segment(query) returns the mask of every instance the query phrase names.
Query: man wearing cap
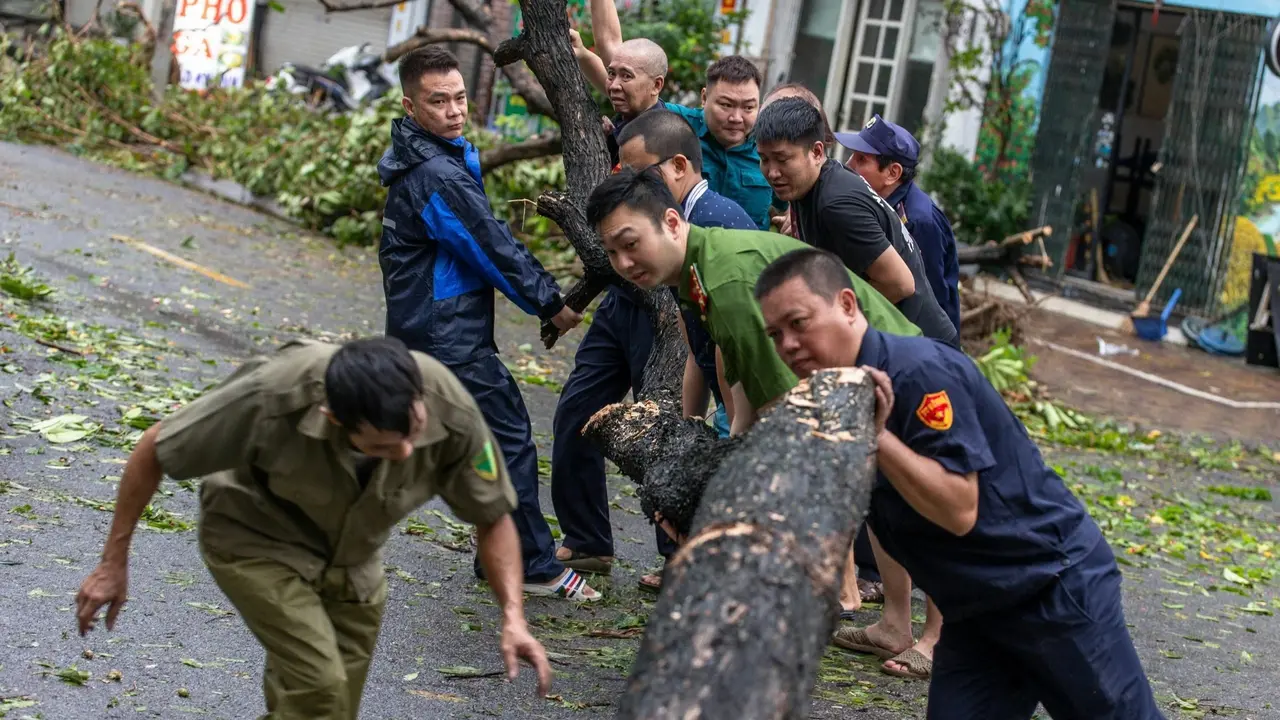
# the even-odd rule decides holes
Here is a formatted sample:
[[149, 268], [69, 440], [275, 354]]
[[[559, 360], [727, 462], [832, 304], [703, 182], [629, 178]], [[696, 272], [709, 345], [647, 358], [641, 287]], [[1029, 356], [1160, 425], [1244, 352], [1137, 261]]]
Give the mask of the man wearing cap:
[[958, 290], [958, 263], [955, 240], [950, 224], [942, 210], [914, 182], [920, 147], [918, 141], [903, 128], [875, 114], [862, 131], [855, 133], [835, 133], [835, 139], [843, 146], [854, 151], [846, 166], [861, 175], [868, 185], [894, 209], [918, 245], [928, 282], [938, 303], [958, 330], [960, 319], [960, 306]]
[[958, 347], [958, 331], [933, 296], [916, 243], [893, 209], [856, 173], [826, 155], [826, 126], [821, 111], [802, 98], [792, 97], [775, 100], [761, 112], [754, 128], [761, 161], [761, 169], [779, 199], [793, 204], [798, 238], [807, 244], [835, 253], [849, 268], [891, 302], [927, 336]]

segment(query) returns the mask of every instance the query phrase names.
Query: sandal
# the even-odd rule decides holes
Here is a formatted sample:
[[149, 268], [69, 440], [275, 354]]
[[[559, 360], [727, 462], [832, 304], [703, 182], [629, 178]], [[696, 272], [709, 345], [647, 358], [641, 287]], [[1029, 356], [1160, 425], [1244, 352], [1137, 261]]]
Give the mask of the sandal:
[[891, 669], [884, 664], [881, 665], [881, 671], [889, 675], [909, 679], [922, 680], [929, 679], [931, 675], [932, 661], [914, 648], [911, 648], [888, 660], [906, 667], [906, 670]]
[[661, 569], [654, 573], [641, 576], [639, 583], [640, 589], [655, 593], [660, 592], [662, 586], [663, 574], [663, 570]]
[[561, 597], [576, 603], [587, 603], [599, 601], [603, 596], [598, 592], [588, 586], [584, 578], [572, 569], [568, 569], [558, 580], [550, 584], [534, 583], [524, 583], [523, 590], [532, 596]]
[[881, 582], [871, 581], [858, 578], [857, 583], [862, 603], [883, 603], [884, 599], [883, 590], [883, 586]]
[[612, 556], [597, 556], [585, 554], [569, 548], [563, 548], [569, 551], [569, 558], [561, 558], [558, 552], [556, 558], [566, 567], [588, 574], [609, 575], [611, 571], [613, 560]]
[[900, 655], [889, 649], [874, 643], [867, 633], [866, 628], [856, 627], [842, 627], [835, 632], [832, 639], [833, 643], [840, 647], [851, 651], [875, 655], [884, 661]]

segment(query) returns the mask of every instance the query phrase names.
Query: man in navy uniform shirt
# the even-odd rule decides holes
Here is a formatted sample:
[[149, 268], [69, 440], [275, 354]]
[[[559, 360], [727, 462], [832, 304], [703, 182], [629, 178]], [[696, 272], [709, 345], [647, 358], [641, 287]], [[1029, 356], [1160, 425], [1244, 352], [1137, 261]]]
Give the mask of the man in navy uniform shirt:
[[936, 300], [958, 330], [960, 322], [960, 305], [958, 289], [959, 270], [955, 238], [945, 214], [914, 181], [920, 148], [918, 141], [907, 131], [876, 114], [862, 131], [855, 133], [835, 133], [835, 140], [853, 152], [846, 166], [859, 174], [895, 210], [918, 245], [927, 278]]
[[886, 551], [901, 563], [947, 618], [934, 657], [927, 718], [934, 719], [1026, 720], [1041, 702], [1055, 720], [1145, 720], [1162, 718], [1125, 625], [1118, 567], [1111, 549], [1081, 503], [1045, 463], [1020, 422], [967, 356], [933, 339], [887, 335], [868, 327], [840, 258], [821, 250], [799, 249], [779, 258], [761, 273], [755, 289], [767, 330], [781, 359], [801, 378], [823, 368], [862, 366], [875, 379], [878, 474], [867, 519]]
[[[581, 341], [575, 357], [575, 365], [563, 389], [554, 417], [551, 486], [556, 513], [564, 538], [556, 556], [567, 565], [582, 571], [606, 573], [611, 569], [613, 545], [603, 458], [597, 449], [580, 435], [586, 421], [606, 405], [622, 401], [629, 389], [638, 393], [652, 344], [652, 322], [632, 287], [613, 287], [600, 305], [596, 318]], [[756, 230], [756, 224], [738, 204], [709, 189], [703, 174], [700, 140], [682, 116], [659, 108], [632, 119], [618, 136], [622, 164], [635, 169], [651, 168], [660, 174], [667, 188], [681, 204], [687, 221], [698, 226]], [[716, 379], [714, 346], [695, 313], [683, 314], [690, 350], [685, 370], [683, 404], [686, 416], [703, 416], [708, 406], [708, 388], [717, 402], [716, 423], [723, 437], [728, 435], [728, 421]], [[657, 531], [658, 552], [667, 557], [675, 548], [665, 532]], [[641, 579], [642, 588], [657, 589], [661, 579], [649, 574]]]

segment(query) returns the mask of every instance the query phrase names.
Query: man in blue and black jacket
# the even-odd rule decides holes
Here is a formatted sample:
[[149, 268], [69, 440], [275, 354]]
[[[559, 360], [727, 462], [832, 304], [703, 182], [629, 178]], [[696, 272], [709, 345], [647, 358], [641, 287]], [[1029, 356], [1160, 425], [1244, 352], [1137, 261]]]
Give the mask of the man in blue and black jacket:
[[495, 287], [528, 314], [553, 322], [562, 334], [580, 323], [582, 316], [564, 304], [558, 285], [522, 243], [513, 238], [506, 224], [493, 217], [484, 190], [477, 149], [461, 135], [467, 119], [467, 95], [456, 57], [440, 47], [427, 46], [402, 57], [399, 71], [407, 117], [392, 122], [392, 144], [378, 165], [379, 176], [388, 190], [379, 255], [387, 304], [387, 333], [447, 364], [475, 398], [500, 446], [519, 500], [513, 517], [520, 535], [527, 592], [587, 602], [601, 597], [556, 558], [553, 538], [539, 506], [537, 457], [528, 414], [514, 379], [498, 357], [494, 336]]

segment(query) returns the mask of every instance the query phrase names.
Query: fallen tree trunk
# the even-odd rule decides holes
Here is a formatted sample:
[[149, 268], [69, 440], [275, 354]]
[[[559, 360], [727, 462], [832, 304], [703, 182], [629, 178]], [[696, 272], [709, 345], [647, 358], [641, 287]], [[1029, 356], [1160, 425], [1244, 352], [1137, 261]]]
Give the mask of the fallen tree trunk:
[[870, 377], [858, 369], [824, 371], [798, 385], [744, 437], [713, 474], [693, 523], [693, 533], [665, 568], [662, 592], [647, 628], [617, 717], [622, 720], [659, 718], [790, 719], [806, 718], [817, 669], [839, 613], [838, 591], [847, 552], [868, 504], [874, 476], [874, 395]]

